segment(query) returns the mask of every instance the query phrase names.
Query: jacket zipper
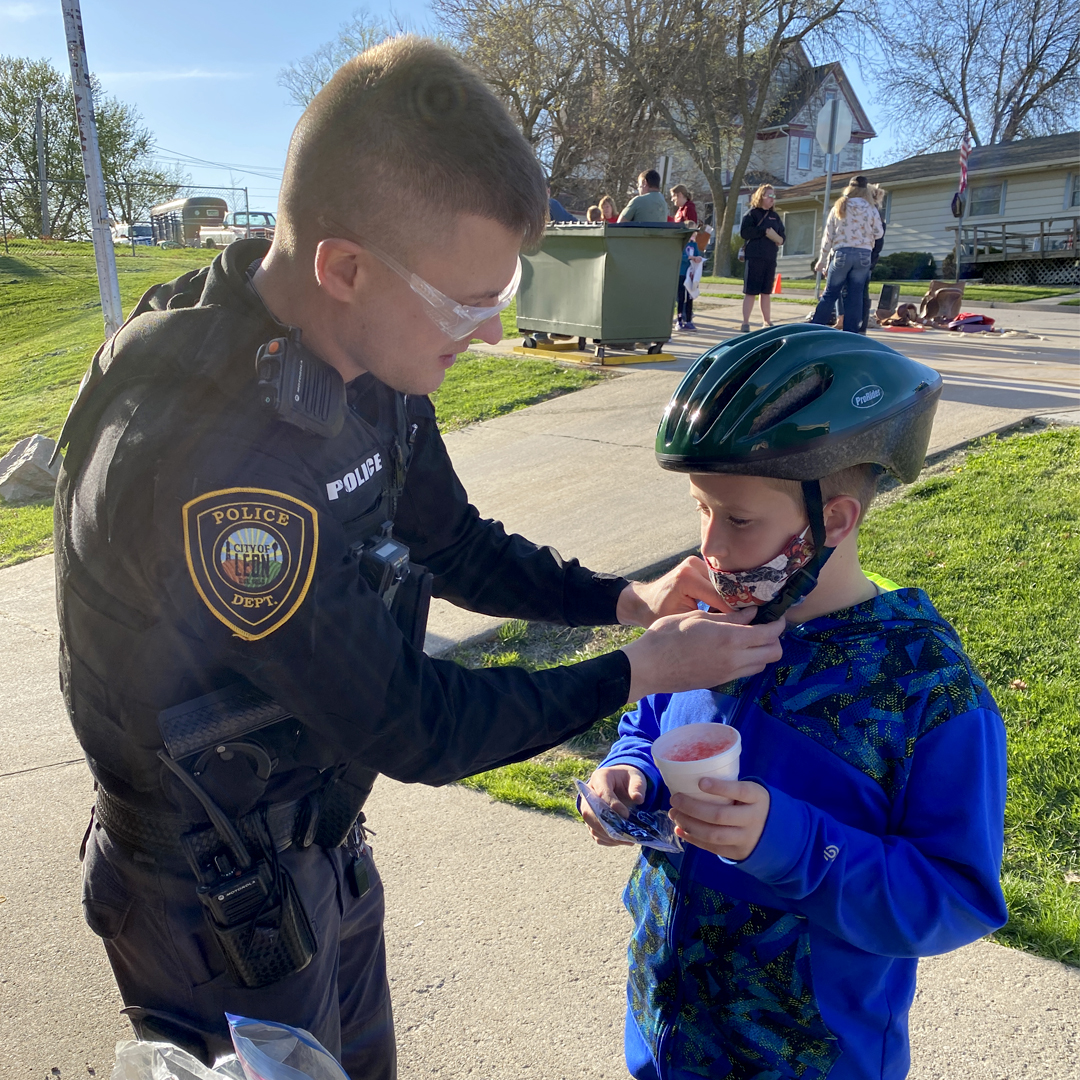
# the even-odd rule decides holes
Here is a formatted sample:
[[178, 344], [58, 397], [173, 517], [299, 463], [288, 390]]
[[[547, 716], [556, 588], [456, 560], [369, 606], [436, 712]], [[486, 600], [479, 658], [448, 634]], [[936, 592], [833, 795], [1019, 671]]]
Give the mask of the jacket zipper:
[[666, 1021], [662, 1028], [657, 1042], [656, 1059], [657, 1074], [660, 1080], [666, 1080], [668, 1075], [665, 1052], [666, 1046], [681, 1009], [683, 990], [677, 948], [677, 944], [686, 906], [687, 883], [692, 877], [692, 865], [696, 857], [696, 851], [688, 845], [684, 851], [678, 880], [673, 895], [672, 913], [668, 923], [666, 936], [668, 948], [672, 956], [676, 975], [676, 994], [670, 1019]]
[[[685, 916], [686, 900], [689, 884], [693, 877], [693, 867], [697, 857], [697, 849], [687, 844], [683, 854], [683, 859], [673, 898], [673, 911], [668, 921], [666, 939], [674, 962], [676, 975], [676, 994], [672, 1016], [662, 1027], [658, 1038], [655, 1062], [659, 1079], [664, 1080], [668, 1077], [665, 1055], [666, 1046], [681, 1009], [683, 989], [678, 957], [677, 944], [680, 929]], [[739, 721], [750, 699], [755, 701], [767, 674], [762, 671], [741, 697], [730, 721]]]

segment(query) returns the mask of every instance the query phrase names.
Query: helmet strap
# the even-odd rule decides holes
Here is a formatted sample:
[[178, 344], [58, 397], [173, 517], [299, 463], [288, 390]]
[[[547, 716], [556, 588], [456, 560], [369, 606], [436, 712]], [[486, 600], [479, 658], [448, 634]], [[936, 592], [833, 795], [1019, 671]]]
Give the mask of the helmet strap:
[[802, 481], [802, 489], [816, 552], [809, 562], [792, 576], [783, 590], [773, 601], [760, 607], [752, 623], [757, 624], [770, 622], [778, 618], [816, 587], [819, 573], [835, 549], [825, 545], [826, 533], [824, 522], [822, 494], [819, 481]]
[[825, 546], [826, 533], [823, 512], [823, 499], [819, 480], [801, 481], [801, 486], [805, 505], [807, 512], [815, 549], [820, 552]]

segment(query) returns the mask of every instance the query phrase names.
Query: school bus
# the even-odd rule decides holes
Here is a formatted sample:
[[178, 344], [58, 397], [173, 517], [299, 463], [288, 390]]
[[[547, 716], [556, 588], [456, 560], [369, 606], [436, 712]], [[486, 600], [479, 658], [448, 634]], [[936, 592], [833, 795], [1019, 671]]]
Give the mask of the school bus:
[[203, 226], [218, 227], [222, 224], [228, 211], [227, 202], [222, 198], [201, 196], [174, 200], [152, 208], [150, 212], [151, 225], [154, 243], [158, 245], [193, 247], [201, 246], [200, 231]]

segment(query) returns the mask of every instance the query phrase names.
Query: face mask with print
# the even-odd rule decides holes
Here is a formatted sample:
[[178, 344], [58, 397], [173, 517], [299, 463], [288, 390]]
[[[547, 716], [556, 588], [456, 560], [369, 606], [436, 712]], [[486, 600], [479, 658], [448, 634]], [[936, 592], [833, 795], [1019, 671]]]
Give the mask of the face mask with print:
[[791, 577], [811, 560], [815, 551], [809, 524], [802, 532], [792, 537], [778, 556], [759, 567], [741, 571], [727, 571], [714, 569], [710, 564], [709, 575], [714, 587], [728, 606], [736, 609], [767, 604], [776, 598]]

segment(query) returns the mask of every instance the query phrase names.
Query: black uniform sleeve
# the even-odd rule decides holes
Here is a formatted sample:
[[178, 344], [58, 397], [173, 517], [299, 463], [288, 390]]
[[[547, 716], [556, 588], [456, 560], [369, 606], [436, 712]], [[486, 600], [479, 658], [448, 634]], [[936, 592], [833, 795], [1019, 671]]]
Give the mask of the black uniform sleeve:
[[429, 567], [435, 575], [433, 593], [461, 607], [487, 614], [575, 626], [615, 624], [617, 598], [628, 582], [624, 578], [591, 571], [572, 559], [566, 561], [551, 547], [540, 547], [517, 535], [508, 535], [499, 522], [481, 518], [456, 474], [436, 424], [430, 401], [411, 402], [412, 421], [418, 425], [414, 453], [404, 494], [396, 517], [395, 534], [409, 545], [415, 560]]
[[[441, 784], [551, 748], [624, 704], [629, 693], [630, 663], [622, 652], [536, 674], [513, 668], [474, 671], [428, 657], [406, 644], [380, 598], [364, 583], [349, 547], [346, 528], [324, 509], [317, 486], [294, 457], [251, 448], [242, 438], [223, 435], [200, 449], [199, 459], [173, 462], [160, 468], [154, 498], [154, 534], [139, 546], [146, 577], [156, 582], [163, 617], [175, 623], [179, 641], [189, 643], [192, 656], [212, 658], [224, 681], [232, 671], [241, 674], [293, 712], [308, 729], [340, 747], [344, 755], [401, 781]], [[244, 522], [247, 504], [265, 517], [268, 503], [288, 509], [290, 537], [298, 535], [295, 517], [311, 521], [307, 544], [318, 531], [310, 558], [294, 543], [270, 587], [281, 601], [266, 622], [252, 623], [261, 617], [259, 588], [213, 589], [222, 579], [215, 561], [245, 554], [223, 546], [212, 515], [235, 510]], [[535, 556], [551, 561], [551, 570], [535, 574], [539, 581], [559, 581], [559, 569], [551, 556]], [[200, 541], [196, 520], [201, 513], [213, 535], [212, 543]], [[251, 575], [252, 566], [228, 563], [230, 572]], [[237, 532], [237, 543], [259, 536]]]

